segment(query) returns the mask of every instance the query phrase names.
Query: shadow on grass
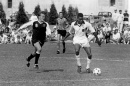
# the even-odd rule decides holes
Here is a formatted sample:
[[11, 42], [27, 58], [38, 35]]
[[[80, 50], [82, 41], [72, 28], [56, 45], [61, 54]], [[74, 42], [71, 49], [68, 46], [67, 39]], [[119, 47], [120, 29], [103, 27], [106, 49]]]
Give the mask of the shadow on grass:
[[61, 69], [41, 69], [37, 71], [37, 73], [48, 72], [63, 72], [65, 70]]
[[73, 52], [66, 52], [68, 53], [64, 53], [67, 54], [76, 54]]

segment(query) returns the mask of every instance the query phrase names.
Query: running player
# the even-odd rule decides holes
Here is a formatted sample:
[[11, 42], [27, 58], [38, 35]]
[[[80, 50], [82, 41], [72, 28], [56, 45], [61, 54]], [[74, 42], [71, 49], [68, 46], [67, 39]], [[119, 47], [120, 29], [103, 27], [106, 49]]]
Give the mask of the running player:
[[94, 28], [93, 28], [91, 24], [83, 20], [83, 15], [82, 13], [78, 13], [77, 17], [77, 21], [73, 22], [72, 23], [70, 29], [70, 30], [67, 34], [63, 39], [63, 42], [71, 33], [72, 35], [73, 30], [75, 32], [74, 34], [73, 43], [75, 48], [75, 52], [77, 61], [77, 68], [78, 66], [77, 72], [79, 73], [83, 72], [81, 70], [82, 65], [81, 67], [80, 56], [80, 48], [83, 47], [83, 48], [87, 54], [88, 56], [87, 61], [86, 72], [89, 73], [91, 72], [90, 67], [90, 65], [92, 57], [91, 49], [90, 47], [89, 40], [86, 36], [87, 31], [90, 30], [91, 33], [95, 36], [96, 40], [100, 47], [101, 43], [100, 41], [99, 43], [99, 40], [97, 36], [97, 33], [96, 33]]
[[[57, 22], [56, 27], [58, 36], [57, 34], [58, 41], [57, 44], [57, 54], [60, 54], [60, 45], [61, 37], [65, 37], [67, 31], [66, 30], [69, 26], [68, 22], [67, 22], [66, 18], [63, 17], [63, 13], [61, 11], [59, 14], [59, 18], [57, 18]], [[65, 53], [66, 48], [65, 47], [65, 43], [66, 42], [62, 41], [63, 47], [63, 53]]]
[[[43, 46], [46, 39], [46, 36], [50, 36], [51, 35], [51, 31], [49, 27], [49, 24], [48, 23], [44, 21], [45, 17], [45, 13], [43, 11], [39, 13], [38, 17], [38, 21], [34, 21], [33, 24], [33, 28], [32, 32], [33, 30], [32, 39], [32, 43], [35, 49], [35, 52], [32, 54], [26, 59], [28, 63], [27, 62], [27, 67], [31, 66], [30, 65], [30, 63], [31, 59], [35, 57], [35, 64], [34, 68], [38, 69], [39, 67], [38, 66], [38, 62], [42, 48], [42, 46]], [[23, 28], [20, 27], [17, 31], [17, 32], [22, 29], [24, 28], [22, 27]]]

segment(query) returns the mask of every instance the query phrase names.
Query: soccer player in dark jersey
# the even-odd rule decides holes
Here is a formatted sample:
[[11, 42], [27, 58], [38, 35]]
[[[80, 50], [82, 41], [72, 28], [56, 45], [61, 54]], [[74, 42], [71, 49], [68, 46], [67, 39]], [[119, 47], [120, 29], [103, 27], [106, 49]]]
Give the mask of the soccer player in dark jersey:
[[[57, 18], [57, 22], [56, 27], [58, 35], [57, 34], [58, 38], [57, 49], [57, 54], [60, 54], [60, 45], [61, 37], [65, 37], [66, 35], [66, 31], [67, 33], [66, 29], [70, 26], [69, 25], [66, 19], [66, 18], [63, 17], [63, 13], [61, 11], [59, 14], [59, 18]], [[65, 53], [66, 48], [65, 47], [65, 43], [66, 42], [62, 41], [63, 47], [63, 53]]]
[[[48, 23], [44, 21], [45, 17], [45, 13], [43, 11], [39, 13], [38, 17], [38, 21], [34, 21], [32, 25], [33, 26], [33, 30], [31, 31], [33, 31], [32, 38], [32, 43], [35, 49], [35, 52], [29, 56], [26, 60], [27, 60], [27, 67], [31, 66], [30, 65], [30, 63], [31, 59], [35, 57], [35, 64], [34, 68], [38, 69], [39, 67], [38, 66], [38, 62], [42, 48], [43, 44], [44, 45], [46, 38], [47, 34], [49, 37], [51, 35], [51, 31], [49, 27], [49, 24]], [[17, 32], [25, 27], [21, 26], [17, 31]]]
[[128, 14], [126, 9], [124, 15], [123, 13], [124, 17], [124, 26], [128, 25], [129, 23], [129, 14]]

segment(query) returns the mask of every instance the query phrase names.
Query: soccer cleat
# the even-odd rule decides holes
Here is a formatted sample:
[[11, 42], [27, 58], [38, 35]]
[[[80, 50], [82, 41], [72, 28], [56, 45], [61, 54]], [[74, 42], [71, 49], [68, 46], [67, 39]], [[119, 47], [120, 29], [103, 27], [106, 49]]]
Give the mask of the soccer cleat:
[[66, 49], [65, 47], [63, 50], [63, 53], [65, 53]]
[[81, 66], [77, 66], [78, 68], [77, 67], [77, 72], [79, 73], [83, 72], [81, 70], [82, 67]]
[[34, 68], [36, 69], [40, 69], [39, 68], [38, 64], [35, 64]]
[[57, 54], [60, 54], [60, 52], [61, 51], [57, 50]]
[[30, 68], [30, 63], [29, 62], [26, 64], [28, 68], [29, 66]]
[[92, 71], [89, 67], [87, 70], [86, 68], [86, 73], [92, 73]]

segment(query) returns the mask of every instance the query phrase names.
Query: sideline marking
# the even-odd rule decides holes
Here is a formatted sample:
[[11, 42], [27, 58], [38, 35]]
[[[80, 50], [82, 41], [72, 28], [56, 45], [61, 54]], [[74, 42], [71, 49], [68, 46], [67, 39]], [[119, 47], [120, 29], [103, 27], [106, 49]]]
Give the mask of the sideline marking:
[[130, 80], [130, 78], [106, 78], [102, 79], [92, 79], [78, 80], [33, 80], [35, 81], [31, 80], [27, 80], [17, 81], [0, 81], [0, 83], [26, 83], [26, 82], [30, 83], [34, 82], [35, 83], [40, 82], [38, 83], [43, 82], [79, 82], [92, 81], [106, 81], [119, 80]]

